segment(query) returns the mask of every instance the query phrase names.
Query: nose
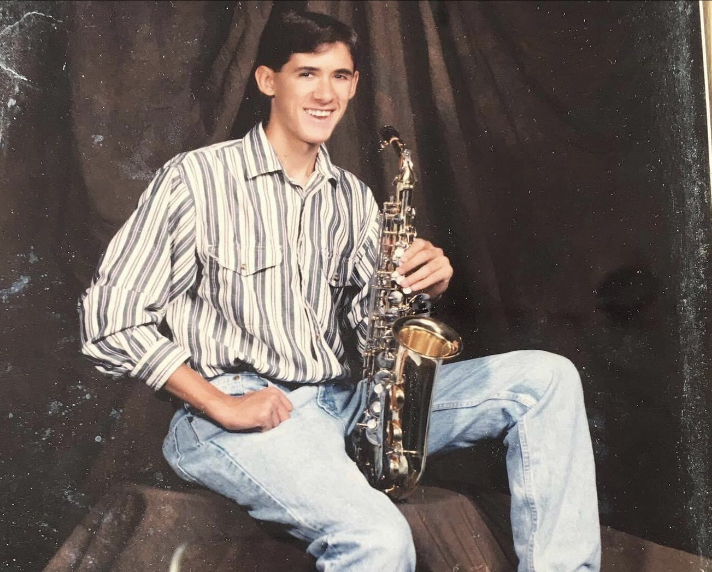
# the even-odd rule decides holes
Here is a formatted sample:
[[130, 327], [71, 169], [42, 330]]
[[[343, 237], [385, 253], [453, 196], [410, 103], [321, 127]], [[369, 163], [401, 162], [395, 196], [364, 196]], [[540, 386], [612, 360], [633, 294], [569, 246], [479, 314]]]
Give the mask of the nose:
[[324, 77], [319, 80], [315, 88], [314, 95], [315, 99], [323, 103], [329, 102], [333, 99], [335, 94], [332, 83], [330, 78]]

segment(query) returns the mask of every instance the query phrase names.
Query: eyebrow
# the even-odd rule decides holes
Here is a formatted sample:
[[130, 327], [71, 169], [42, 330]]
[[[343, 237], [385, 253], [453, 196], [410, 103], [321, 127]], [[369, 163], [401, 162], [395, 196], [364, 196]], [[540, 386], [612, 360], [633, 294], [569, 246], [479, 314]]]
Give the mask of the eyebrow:
[[[309, 66], [301, 66], [295, 70], [296, 73], [307, 72], [317, 72], [322, 70], [317, 67]], [[334, 71], [333, 73], [346, 75], [351, 76], [355, 75], [353, 71], [347, 68], [342, 68]]]

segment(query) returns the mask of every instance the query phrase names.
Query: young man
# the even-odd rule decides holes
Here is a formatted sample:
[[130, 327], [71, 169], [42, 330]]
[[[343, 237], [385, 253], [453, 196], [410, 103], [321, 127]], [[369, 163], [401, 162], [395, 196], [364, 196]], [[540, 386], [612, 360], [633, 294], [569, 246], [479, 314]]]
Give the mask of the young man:
[[[264, 33], [255, 76], [259, 89], [269, 100], [269, 119], [239, 139], [176, 156], [161, 169], [141, 199], [137, 209], [110, 244], [81, 303], [84, 351], [107, 375], [133, 377], [174, 394], [187, 404], [175, 414], [164, 443], [164, 455], [178, 474], [235, 500], [257, 518], [282, 524], [290, 533], [306, 542], [319, 570], [346, 572], [413, 571], [416, 563], [409, 526], [386, 495], [372, 488], [345, 452], [345, 440], [362, 412], [364, 382], [354, 383], [344, 355], [349, 331], [361, 346], [366, 336], [368, 288], [378, 242], [377, 207], [368, 188], [353, 175], [331, 164], [325, 145], [358, 87], [358, 47], [355, 33], [342, 23], [319, 13], [287, 13]], [[442, 366], [431, 421], [429, 453], [468, 446], [483, 437], [504, 436], [512, 501], [512, 524], [520, 572], [598, 571], [600, 548], [593, 460], [579, 377], [571, 362], [546, 352], [523, 351]], [[403, 257], [401, 286], [437, 297], [446, 290], [453, 270], [442, 250], [418, 238]], [[159, 334], [158, 325], [165, 317], [173, 339]]]

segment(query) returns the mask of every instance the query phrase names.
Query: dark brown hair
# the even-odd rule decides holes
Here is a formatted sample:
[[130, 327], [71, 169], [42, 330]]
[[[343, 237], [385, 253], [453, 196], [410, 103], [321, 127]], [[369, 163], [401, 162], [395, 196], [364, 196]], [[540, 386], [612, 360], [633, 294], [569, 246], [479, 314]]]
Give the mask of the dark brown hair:
[[326, 14], [312, 12], [288, 10], [270, 19], [263, 32], [258, 50], [255, 66], [265, 65], [275, 71], [279, 71], [294, 53], [315, 53], [321, 45], [342, 42], [348, 47], [355, 69], [357, 68], [359, 52], [358, 37], [355, 31], [348, 25]]

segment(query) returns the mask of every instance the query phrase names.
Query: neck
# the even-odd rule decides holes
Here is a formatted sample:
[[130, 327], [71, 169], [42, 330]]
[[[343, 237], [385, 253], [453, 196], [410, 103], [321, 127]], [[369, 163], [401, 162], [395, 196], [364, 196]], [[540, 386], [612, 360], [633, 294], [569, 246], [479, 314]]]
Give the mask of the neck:
[[265, 133], [281, 162], [289, 178], [296, 180], [303, 188], [315, 169], [316, 158], [319, 150], [319, 145], [300, 141], [295, 141], [287, 136], [282, 130], [275, 128], [270, 122], [265, 128]]

